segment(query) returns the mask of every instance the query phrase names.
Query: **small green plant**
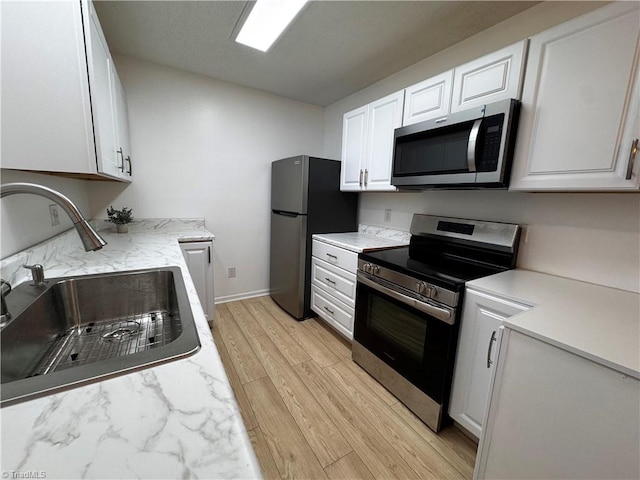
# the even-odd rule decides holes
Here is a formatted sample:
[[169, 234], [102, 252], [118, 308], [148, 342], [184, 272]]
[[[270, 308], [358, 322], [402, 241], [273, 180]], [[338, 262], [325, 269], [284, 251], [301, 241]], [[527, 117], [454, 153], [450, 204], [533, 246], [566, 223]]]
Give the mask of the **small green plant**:
[[132, 213], [132, 209], [124, 207], [122, 210], [115, 210], [112, 205], [111, 207], [107, 209], [108, 221], [113, 223], [117, 225], [125, 225], [132, 222], [133, 218]]

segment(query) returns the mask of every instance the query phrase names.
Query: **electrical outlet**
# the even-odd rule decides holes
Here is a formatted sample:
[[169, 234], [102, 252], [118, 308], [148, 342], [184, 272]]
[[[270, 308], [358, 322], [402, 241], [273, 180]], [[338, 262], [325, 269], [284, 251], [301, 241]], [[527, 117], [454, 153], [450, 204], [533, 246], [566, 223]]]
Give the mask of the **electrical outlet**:
[[391, 220], [391, 209], [385, 209], [384, 214], [384, 222], [390, 222]]
[[228, 278], [235, 278], [236, 276], [236, 267], [228, 267]]
[[58, 205], [56, 204], [50, 204], [49, 207], [51, 222], [51, 226], [54, 227], [59, 225], [60, 223], [58, 211]]

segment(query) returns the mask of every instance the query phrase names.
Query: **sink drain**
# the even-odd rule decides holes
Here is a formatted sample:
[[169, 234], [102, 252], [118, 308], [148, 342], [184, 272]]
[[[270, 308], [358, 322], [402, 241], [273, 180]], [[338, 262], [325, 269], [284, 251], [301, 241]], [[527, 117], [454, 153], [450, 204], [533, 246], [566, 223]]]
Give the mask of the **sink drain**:
[[102, 337], [105, 342], [121, 342], [127, 340], [131, 337], [137, 335], [140, 331], [141, 327], [139, 323], [135, 322], [126, 322], [120, 324], [116, 329], [105, 334]]

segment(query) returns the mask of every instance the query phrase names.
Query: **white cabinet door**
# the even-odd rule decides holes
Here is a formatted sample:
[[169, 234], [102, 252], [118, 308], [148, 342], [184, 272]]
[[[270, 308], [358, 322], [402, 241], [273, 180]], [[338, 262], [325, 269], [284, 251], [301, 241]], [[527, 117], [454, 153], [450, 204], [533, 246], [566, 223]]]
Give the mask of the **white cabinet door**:
[[212, 258], [213, 252], [213, 242], [209, 241], [203, 242], [181, 242], [180, 246], [191, 277], [196, 288], [201, 304], [209, 322], [213, 322], [215, 315], [214, 290], [214, 279]]
[[435, 118], [448, 115], [450, 111], [453, 77], [453, 70], [451, 70], [423, 81], [405, 89], [405, 101], [402, 125], [405, 126]]
[[528, 307], [510, 302], [506, 300], [469, 289], [466, 289], [457, 351], [449, 413], [452, 418], [478, 439], [482, 431], [483, 421], [487, 405], [491, 376], [496, 359], [494, 345], [498, 331], [504, 319], [526, 310]]
[[98, 171], [105, 174], [116, 177], [123, 177], [122, 163], [118, 143], [116, 119], [115, 76], [113, 62], [96, 13], [93, 4], [89, 1], [88, 6], [89, 10], [87, 51], [91, 89], [91, 97], [97, 156]]
[[474, 479], [508, 478], [513, 479], [640, 479], [640, 430], [638, 420], [640, 409], [640, 382], [636, 379], [602, 366], [579, 356], [512, 330], [505, 328], [499, 351], [497, 368], [490, 401], [487, 424], [481, 438]]
[[638, 2], [621, 2], [606, 6], [532, 37], [522, 100], [522, 108], [510, 188], [521, 190], [597, 191], [616, 190], [637, 190], [639, 185], [638, 159], [633, 163], [635, 153], [632, 149], [634, 141], [640, 137], [638, 126], [639, 104], [639, 39]]
[[115, 104], [116, 134], [118, 150], [118, 168], [121, 176], [131, 177], [132, 173], [131, 156], [129, 136], [128, 111], [125, 93], [118, 75], [117, 71], [113, 68], [113, 80]]
[[369, 105], [362, 107], [345, 114], [343, 118], [343, 126], [341, 178], [341, 191], [360, 191], [364, 184], [364, 167], [366, 154], [369, 110]]
[[520, 99], [527, 46], [527, 39], [455, 68], [451, 109], [452, 113], [511, 98]]
[[59, 172], [96, 173], [96, 163], [81, 8], [79, 1], [26, 2], [1, 2], [2, 60], [1, 103], [2, 131], [1, 156], [3, 168]]
[[404, 91], [399, 91], [370, 104], [369, 109], [367, 161], [365, 165], [364, 182], [365, 191], [396, 191], [395, 187], [391, 184], [394, 137], [394, 130], [402, 125]]

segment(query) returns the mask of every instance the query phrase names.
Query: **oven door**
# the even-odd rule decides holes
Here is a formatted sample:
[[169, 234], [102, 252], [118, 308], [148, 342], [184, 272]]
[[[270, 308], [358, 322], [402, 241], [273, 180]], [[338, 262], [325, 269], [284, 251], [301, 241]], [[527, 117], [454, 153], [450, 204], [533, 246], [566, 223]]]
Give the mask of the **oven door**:
[[393, 290], [365, 273], [358, 272], [354, 338], [355, 340], [415, 386], [438, 403], [443, 404], [448, 401], [456, 344], [457, 333], [456, 310], [444, 305], [437, 305], [409, 291]]

